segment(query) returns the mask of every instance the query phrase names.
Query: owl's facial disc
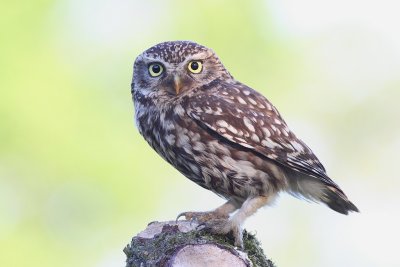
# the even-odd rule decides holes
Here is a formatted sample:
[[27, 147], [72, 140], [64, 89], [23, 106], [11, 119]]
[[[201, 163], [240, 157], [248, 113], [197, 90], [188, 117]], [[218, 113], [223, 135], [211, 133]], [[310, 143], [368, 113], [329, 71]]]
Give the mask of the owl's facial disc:
[[[199, 60], [187, 59], [182, 63], [175, 67], [173, 69], [169, 75], [166, 85], [167, 87], [172, 85], [173, 88], [176, 95], [178, 95], [183, 91], [187, 89], [192, 87], [195, 78], [194, 76], [200, 75], [203, 69], [203, 60]], [[170, 88], [166, 88], [167, 90]]]
[[134, 65], [134, 73], [132, 83], [132, 94], [136, 91], [144, 95], [154, 95], [161, 96], [173, 99], [177, 97], [186, 95], [187, 92], [194, 90], [211, 82], [216, 79], [220, 79], [225, 80], [233, 78], [224, 67], [221, 62], [212, 50], [190, 41], [172, 41], [158, 44], [148, 49], [138, 56]]
[[162, 85], [161, 83], [162, 88], [171, 94], [176, 96], [180, 94], [182, 92], [187, 90], [187, 89], [192, 87], [192, 83], [193, 83], [192, 79], [185, 73], [183, 71], [174, 69], [174, 70], [167, 74], [167, 76], [163, 82], [162, 80]]

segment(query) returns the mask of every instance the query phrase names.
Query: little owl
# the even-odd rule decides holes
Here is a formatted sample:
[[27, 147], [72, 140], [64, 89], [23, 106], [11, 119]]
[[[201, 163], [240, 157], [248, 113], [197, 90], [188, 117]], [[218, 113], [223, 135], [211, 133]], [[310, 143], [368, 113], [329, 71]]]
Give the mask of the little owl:
[[243, 246], [241, 224], [260, 208], [270, 203], [279, 192], [285, 191], [295, 196], [326, 204], [330, 208], [345, 215], [350, 211], [358, 211], [357, 207], [349, 200], [339, 186], [329, 178], [323, 166], [307, 145], [295, 136], [274, 106], [258, 92], [234, 79], [211, 49], [190, 41], [174, 41], [157, 44], [138, 56], [134, 64], [133, 80], [131, 84], [137, 128], [144, 138], [156, 152], [185, 176], [197, 184], [228, 200], [225, 204], [209, 212], [184, 212], [179, 215], [191, 220], [195, 220], [214, 233], [225, 234], [232, 231], [236, 246]]

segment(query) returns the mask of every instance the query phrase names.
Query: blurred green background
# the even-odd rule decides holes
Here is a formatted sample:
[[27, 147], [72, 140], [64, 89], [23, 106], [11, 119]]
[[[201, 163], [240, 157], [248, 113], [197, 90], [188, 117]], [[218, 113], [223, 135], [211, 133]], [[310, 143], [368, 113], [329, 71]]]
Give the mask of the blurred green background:
[[34, 1], [2, 1], [0, 23], [0, 100], [0, 266], [124, 266], [123, 246], [150, 221], [174, 219], [179, 212], [190, 210], [210, 210], [224, 201], [190, 182], [156, 155], [139, 135], [134, 125], [130, 89], [132, 66], [135, 57], [150, 46], [166, 40], [192, 40], [214, 49], [235, 78], [262, 92], [276, 105], [290, 126], [316, 153], [327, 168], [329, 174], [339, 183], [362, 212], [347, 217], [337, 214], [322, 206], [303, 202], [284, 195], [273, 208], [266, 208], [248, 220], [246, 227], [261, 239], [266, 254], [280, 266], [399, 266], [396, 241], [399, 237], [399, 177], [397, 168], [400, 157], [400, 45], [398, 5], [395, 1], [247, 1], [173, 1], [38, 0]]

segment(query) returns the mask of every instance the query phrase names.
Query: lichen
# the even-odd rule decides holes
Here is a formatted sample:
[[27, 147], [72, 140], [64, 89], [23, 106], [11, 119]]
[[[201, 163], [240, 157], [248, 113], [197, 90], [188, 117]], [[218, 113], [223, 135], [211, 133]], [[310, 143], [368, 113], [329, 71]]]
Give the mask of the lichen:
[[[198, 231], [194, 230], [186, 233], [180, 232], [177, 226], [169, 226], [163, 228], [163, 231], [150, 239], [138, 237], [134, 237], [129, 245], [124, 250], [127, 257], [127, 267], [146, 266], [163, 266], [173, 255], [177, 248], [187, 245], [191, 245], [212, 243], [231, 251], [235, 251], [235, 247], [233, 245], [233, 237], [230, 235], [218, 235], [212, 234], [206, 231]], [[258, 240], [255, 237], [255, 236], [244, 231], [244, 251], [248, 256], [254, 266], [261, 267], [276, 267], [271, 261], [266, 258]]]

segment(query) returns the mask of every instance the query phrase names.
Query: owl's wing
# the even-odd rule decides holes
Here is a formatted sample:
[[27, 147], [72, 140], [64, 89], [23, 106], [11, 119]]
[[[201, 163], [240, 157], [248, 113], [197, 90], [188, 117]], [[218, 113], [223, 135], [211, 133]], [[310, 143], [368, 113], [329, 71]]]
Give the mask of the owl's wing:
[[189, 116], [196, 120], [198, 123], [231, 142], [247, 148], [270, 159], [278, 162], [293, 169], [319, 179], [329, 184], [335, 184], [327, 175], [324, 167], [308, 146], [293, 134], [274, 106], [263, 96], [254, 90], [242, 84], [238, 83], [233, 84], [227, 83], [214, 84], [211, 88], [202, 88], [200, 93], [193, 95], [187, 103], [186, 110]]

